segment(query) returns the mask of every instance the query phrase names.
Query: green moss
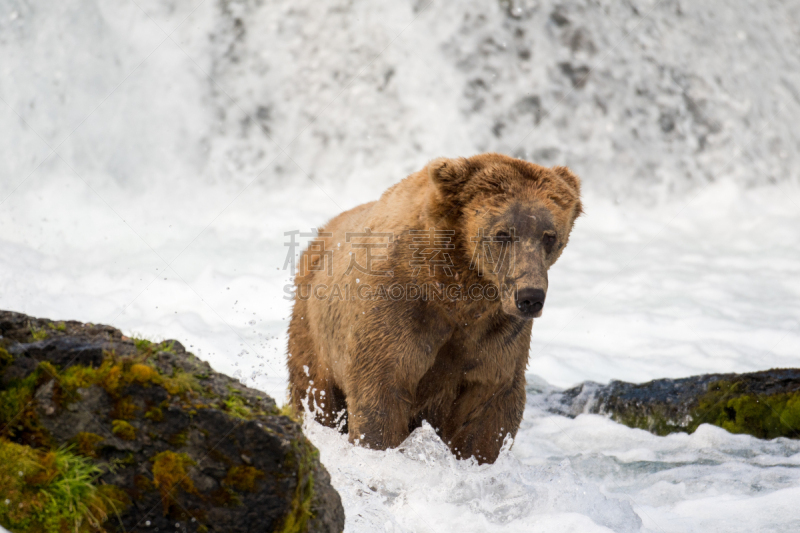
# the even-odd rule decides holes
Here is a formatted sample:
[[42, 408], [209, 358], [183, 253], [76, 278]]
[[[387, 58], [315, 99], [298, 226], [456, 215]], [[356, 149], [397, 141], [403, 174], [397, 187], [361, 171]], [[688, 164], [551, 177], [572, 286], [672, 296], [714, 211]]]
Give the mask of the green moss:
[[280, 407], [277, 413], [278, 415], [286, 417], [296, 422], [301, 423], [302, 421], [301, 417], [297, 414], [294, 408], [291, 403], [287, 403]]
[[149, 350], [153, 343], [147, 339], [132, 337], [131, 339], [138, 352], [145, 352]]
[[46, 325], [52, 330], [59, 331], [63, 332], [66, 331], [66, 324], [62, 321], [61, 321], [57, 323], [50, 322]]
[[36, 376], [32, 374], [21, 380], [16, 380], [9, 385], [5, 390], [0, 391], [0, 426], [12, 430], [17, 424], [22, 422], [21, 418], [25, 409], [32, 399], [35, 388]]
[[64, 404], [69, 403], [78, 399], [76, 392], [78, 388], [87, 388], [94, 385], [99, 385], [113, 398], [118, 399], [122, 387], [134, 381], [134, 377], [125, 372], [125, 361], [119, 360], [112, 354], [107, 354], [106, 358], [100, 366], [96, 368], [83, 366], [72, 366], [62, 372], [59, 377], [59, 386]]
[[252, 411], [241, 396], [239, 392], [231, 389], [231, 393], [224, 402], [224, 408], [228, 413], [237, 418], [244, 419], [251, 419], [253, 415]]
[[154, 406], [147, 410], [144, 415], [147, 419], [151, 420], [154, 422], [159, 422], [163, 421], [164, 417], [163, 412], [159, 407]]
[[6, 385], [5, 389], [0, 392], [0, 437], [4, 437], [17, 442], [38, 447], [48, 447], [51, 443], [49, 434], [40, 423], [33, 400], [33, 395], [37, 387], [50, 379], [51, 373], [55, 371], [50, 363], [42, 362], [34, 371], [24, 378], [11, 380]]
[[318, 456], [318, 452], [307, 440], [292, 442], [292, 450], [288, 455], [286, 459], [288, 466], [295, 466], [297, 470], [297, 484], [290, 505], [290, 510], [285, 519], [282, 526], [278, 531], [282, 533], [307, 533], [309, 519], [313, 517], [311, 506], [314, 495], [314, 479], [313, 472], [315, 461]]
[[121, 458], [113, 458], [108, 462], [115, 467], [122, 466], [124, 467], [133, 465], [136, 461], [134, 454], [130, 452]]
[[178, 448], [186, 445], [188, 438], [188, 434], [189, 432], [187, 428], [170, 436], [167, 440], [171, 446]]
[[48, 333], [46, 329], [42, 328], [38, 328], [31, 324], [29, 327], [31, 335], [33, 342], [43, 340], [48, 338]]
[[2, 374], [3, 370], [13, 362], [13, 356], [4, 348], [0, 346], [0, 374]]
[[23, 411], [33, 395], [26, 387], [16, 387], [6, 390], [0, 391], [0, 427], [4, 435], [14, 435], [14, 430], [20, 427]]
[[133, 420], [136, 416], [136, 412], [140, 409], [135, 403], [131, 396], [127, 396], [115, 402], [112, 410], [109, 415], [113, 418], [125, 420]]
[[112, 430], [113, 434], [120, 438], [124, 440], [135, 440], [136, 436], [136, 428], [131, 425], [131, 424], [124, 420], [112, 420]]
[[795, 394], [788, 398], [785, 405], [780, 414], [780, 422], [786, 427], [796, 430], [800, 430], [800, 394]]
[[133, 363], [128, 369], [128, 381], [131, 383], [137, 383], [145, 386], [151, 383], [157, 383], [159, 379], [158, 371], [154, 368], [148, 365], [139, 363]]
[[105, 440], [103, 436], [88, 432], [80, 432], [72, 439], [76, 447], [77, 453], [83, 456], [96, 458], [97, 456], [96, 445]]
[[116, 486], [98, 483], [98, 478], [106, 471], [86, 458], [73, 454], [70, 448], [64, 448], [53, 451], [39, 451], [0, 438], [0, 490], [6, 504], [0, 504], [0, 523], [13, 531], [52, 532], [70, 531], [75, 532], [103, 531], [102, 526], [112, 515], [118, 515], [129, 503], [126, 494]]
[[53, 364], [48, 361], [40, 361], [37, 367], [37, 380], [36, 385], [38, 386], [50, 380], [58, 377], [58, 370]]
[[257, 482], [265, 477], [264, 472], [251, 466], [243, 465], [239, 465], [229, 469], [223, 482], [223, 484], [241, 492], [247, 491], [250, 492], [257, 492]]
[[170, 506], [175, 502], [174, 497], [176, 489], [181, 488], [187, 493], [198, 494], [192, 480], [189, 476], [187, 468], [195, 463], [186, 453], [176, 453], [168, 450], [160, 453], [153, 457], [153, 484], [161, 492], [164, 515], [168, 514]]
[[249, 401], [245, 399], [240, 391], [229, 386], [229, 395], [222, 403], [221, 407], [231, 415], [241, 419], [250, 420], [258, 416], [279, 414], [277, 407], [267, 412], [255, 406], [250, 405]]
[[201, 390], [201, 388], [196, 378], [190, 374], [176, 369], [171, 377], [167, 377], [161, 376], [162, 385], [171, 395], [183, 395], [189, 392]]
[[172, 353], [175, 353], [174, 346], [174, 341], [164, 341], [156, 343], [146, 339], [133, 337], [132, 340], [138, 352], [149, 357], [160, 351], [164, 351]]
[[58, 374], [58, 391], [59, 403], [64, 406], [79, 399], [77, 390], [95, 385], [101, 386], [110, 396], [116, 400], [114, 417], [122, 419], [135, 417], [136, 406], [121, 397], [127, 387], [135, 384], [145, 387], [153, 385], [161, 386], [172, 395], [185, 396], [191, 393], [195, 388], [199, 388], [193, 376], [183, 373], [178, 373], [173, 377], [161, 376], [157, 370], [139, 358], [120, 358], [109, 352], [100, 367], [73, 366]]
[[613, 420], [629, 427], [643, 429], [660, 436], [664, 436], [676, 432], [685, 432], [686, 429], [670, 421], [668, 415], [658, 405], [648, 409], [644, 412], [631, 410], [632, 411], [615, 411], [612, 415]]
[[783, 437], [800, 438], [800, 392], [784, 393], [769, 395], [757, 395], [745, 392], [746, 388], [743, 382], [718, 381], [709, 385], [708, 392], [701, 398], [688, 431], [692, 432], [702, 423], [707, 422], [723, 428], [732, 433], [745, 433], [764, 439]]

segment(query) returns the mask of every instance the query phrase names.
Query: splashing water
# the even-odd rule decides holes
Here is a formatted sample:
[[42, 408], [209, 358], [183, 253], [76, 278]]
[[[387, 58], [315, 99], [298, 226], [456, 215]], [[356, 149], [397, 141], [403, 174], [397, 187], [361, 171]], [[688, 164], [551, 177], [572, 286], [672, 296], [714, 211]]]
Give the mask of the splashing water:
[[795, 531], [800, 525], [800, 514], [794, 503], [800, 494], [800, 442], [783, 439], [763, 441], [744, 435], [733, 435], [715, 426], [703, 425], [694, 433], [657, 437], [644, 431], [627, 428], [598, 415], [582, 415], [573, 420], [543, 412], [538, 406], [543, 395], [541, 379], [531, 375], [528, 380], [539, 385], [531, 390], [524, 421], [514, 444], [508, 439], [498, 460], [493, 465], [479, 465], [473, 460], [457, 460], [427, 423], [416, 430], [398, 449], [375, 451], [351, 445], [344, 434], [307, 420], [303, 429], [319, 450], [346, 507], [348, 532], [479, 532], [483, 531], [602, 532], [700, 532]]

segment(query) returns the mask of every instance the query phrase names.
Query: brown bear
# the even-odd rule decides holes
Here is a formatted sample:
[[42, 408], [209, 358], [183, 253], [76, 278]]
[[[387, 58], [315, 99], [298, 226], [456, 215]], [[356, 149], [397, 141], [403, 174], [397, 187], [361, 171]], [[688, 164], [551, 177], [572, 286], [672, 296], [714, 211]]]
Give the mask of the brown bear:
[[548, 168], [493, 152], [468, 158], [438, 159], [386, 190], [379, 199], [344, 212], [329, 222], [301, 256], [296, 277], [293, 313], [289, 328], [288, 355], [291, 401], [295, 409], [309, 408], [320, 422], [348, 433], [350, 441], [377, 449], [398, 446], [423, 420], [428, 422], [458, 458], [475, 457], [479, 463], [495, 462], [506, 436], [517, 434], [525, 404], [525, 377], [533, 318], [540, 317], [548, 285], [547, 269], [561, 256], [576, 218], [581, 214], [580, 181], [567, 167]]

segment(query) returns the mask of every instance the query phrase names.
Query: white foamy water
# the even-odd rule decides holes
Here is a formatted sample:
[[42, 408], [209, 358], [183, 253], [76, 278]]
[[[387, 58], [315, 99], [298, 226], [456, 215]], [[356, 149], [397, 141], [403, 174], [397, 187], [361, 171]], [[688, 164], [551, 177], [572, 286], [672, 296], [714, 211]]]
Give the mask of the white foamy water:
[[348, 532], [401, 531], [751, 532], [800, 530], [800, 444], [789, 440], [761, 441], [704, 425], [694, 434], [657, 437], [591, 414], [573, 420], [542, 412], [534, 392], [584, 381], [645, 380], [710, 372], [743, 372], [800, 363], [800, 84], [798, 6], [779, 2], [490, 2], [315, 2], [157, 1], [126, 3], [77, 0], [50, 3], [0, 1], [0, 307], [39, 316], [113, 324], [129, 334], [178, 339], [216, 368], [284, 400], [286, 387], [285, 354], [288, 315], [285, 231], [314, 229], [340, 211], [370, 199], [433, 157], [497, 150], [546, 164], [568, 164], [584, 179], [586, 209], [561, 260], [552, 268], [545, 315], [534, 324], [529, 370], [529, 404], [517, 439], [493, 466], [455, 461], [429, 429], [419, 429], [400, 450], [377, 452], [351, 447], [344, 437], [316, 425], [306, 427], [345, 502]]
[[471, 461], [456, 461], [429, 426], [418, 429], [398, 450], [379, 452], [351, 447], [344, 436], [315, 424], [306, 426], [307, 433], [318, 446], [346, 505], [350, 531], [423, 532], [449, 531], [636, 532], [641, 531], [682, 532], [796, 531], [800, 524], [796, 503], [799, 493], [797, 470], [800, 465], [800, 443], [786, 439], [765, 442], [748, 436], [732, 435], [711, 425], [703, 425], [692, 435], [678, 434], [660, 438], [641, 430], [632, 430], [597, 415], [582, 415], [573, 420], [545, 413], [529, 403], [523, 424], [511, 451], [504, 451], [495, 464], [479, 466]]

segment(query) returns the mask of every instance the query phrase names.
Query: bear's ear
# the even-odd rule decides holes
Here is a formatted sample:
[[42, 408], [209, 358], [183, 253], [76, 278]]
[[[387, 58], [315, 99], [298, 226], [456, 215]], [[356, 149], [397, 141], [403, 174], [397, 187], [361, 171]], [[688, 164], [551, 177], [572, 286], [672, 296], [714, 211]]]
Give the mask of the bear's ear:
[[450, 159], [444, 158], [439, 158], [432, 161], [427, 165], [429, 177], [431, 181], [442, 194], [446, 196], [457, 193], [467, 181], [469, 176], [469, 165], [465, 158]]
[[580, 180], [569, 168], [562, 166], [557, 166], [552, 168], [552, 171], [561, 178], [570, 189], [571, 189], [575, 196], [573, 215], [573, 221], [584, 212], [580, 198], [581, 183]]
[[561, 166], [557, 166], [552, 168], [553, 172], [564, 180], [575, 192], [578, 196], [580, 195], [581, 185], [580, 179], [567, 167]]

